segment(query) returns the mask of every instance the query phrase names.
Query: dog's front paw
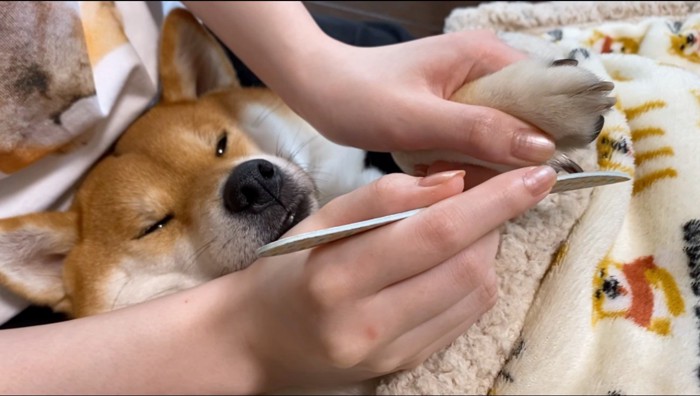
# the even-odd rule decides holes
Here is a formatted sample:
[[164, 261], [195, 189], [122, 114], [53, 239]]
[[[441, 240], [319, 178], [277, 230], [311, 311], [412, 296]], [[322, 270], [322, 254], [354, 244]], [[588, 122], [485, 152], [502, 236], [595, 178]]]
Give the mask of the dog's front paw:
[[590, 71], [578, 66], [575, 59], [564, 59], [552, 62], [531, 59], [514, 63], [497, 72], [465, 85], [452, 96], [451, 100], [459, 102], [495, 108], [534, 125], [553, 137], [559, 150], [583, 147], [595, 139], [603, 128], [604, 120], [603, 116], [615, 103], [615, 98], [607, 96], [614, 87], [612, 82], [603, 81]]

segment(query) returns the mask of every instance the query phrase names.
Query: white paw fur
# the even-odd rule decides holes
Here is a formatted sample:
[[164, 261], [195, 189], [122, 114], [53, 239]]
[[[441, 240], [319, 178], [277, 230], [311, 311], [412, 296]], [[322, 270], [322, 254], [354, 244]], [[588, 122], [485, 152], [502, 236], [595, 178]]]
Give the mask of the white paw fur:
[[[548, 134], [555, 140], [558, 150], [564, 152], [577, 148], [583, 148], [596, 138], [603, 126], [604, 120], [603, 116], [615, 103], [615, 98], [608, 96], [614, 86], [612, 82], [602, 81], [593, 73], [576, 65], [576, 61], [554, 61], [534, 57], [510, 65], [497, 72], [467, 84], [458, 90], [450, 99], [458, 102], [495, 108], [536, 126]], [[428, 165], [438, 160], [475, 164], [489, 167], [498, 171], [504, 171], [513, 168], [477, 160], [455, 151], [433, 150], [425, 150], [414, 152], [397, 152], [393, 154], [395, 160], [404, 172], [414, 174], [414, 166], [420, 164]]]

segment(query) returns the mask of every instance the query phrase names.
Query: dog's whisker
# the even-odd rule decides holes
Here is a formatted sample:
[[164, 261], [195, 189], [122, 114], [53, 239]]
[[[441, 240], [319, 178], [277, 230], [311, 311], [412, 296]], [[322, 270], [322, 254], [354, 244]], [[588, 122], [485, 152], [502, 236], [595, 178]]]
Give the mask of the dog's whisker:
[[191, 261], [196, 261], [213, 243], [216, 239], [216, 237], [212, 237], [209, 241], [205, 243], [197, 249], [193, 255], [193, 260]]
[[166, 289], [160, 290], [148, 297], [148, 300], [154, 299], [162, 296], [176, 292], [182, 289], [182, 287], [177, 286], [173, 286], [171, 287]]
[[274, 105], [270, 107], [266, 107], [267, 111], [260, 114], [253, 123], [253, 125], [257, 127], [258, 126], [268, 117], [272, 114], [276, 112], [283, 104], [282, 100], [278, 100]]
[[305, 149], [310, 143], [319, 138], [319, 136], [314, 135], [305, 140], [302, 144], [296, 146], [294, 151], [290, 152], [291, 156], [288, 160], [293, 161], [303, 149]]
[[117, 293], [114, 298], [111, 306], [111, 310], [113, 310], [116, 308], [117, 304], [118, 301], [123, 291], [127, 285], [131, 282], [132, 278], [128, 278], [128, 280], [122, 284], [122, 285]]
[[184, 269], [188, 272], [192, 267], [192, 266], [196, 265], [197, 261], [201, 255], [207, 250], [216, 239], [216, 237], [212, 237], [211, 239], [203, 244], [198, 248], [195, 251], [185, 262]]
[[301, 151], [305, 149], [311, 142], [318, 138], [318, 136], [312, 136], [304, 141], [302, 142], [298, 142], [302, 135], [300, 132], [303, 126], [298, 126], [296, 131], [290, 135], [294, 138], [289, 142], [288, 147], [284, 147], [280, 145], [280, 136], [277, 137], [277, 141], [275, 151], [275, 155], [292, 163], [299, 164], [298, 155]]

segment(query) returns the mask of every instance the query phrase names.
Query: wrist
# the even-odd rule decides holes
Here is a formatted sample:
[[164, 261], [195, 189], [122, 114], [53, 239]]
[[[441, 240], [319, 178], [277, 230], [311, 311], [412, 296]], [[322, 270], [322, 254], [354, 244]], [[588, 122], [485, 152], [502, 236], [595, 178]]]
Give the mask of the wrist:
[[250, 281], [246, 277], [244, 270], [209, 282], [197, 289], [199, 303], [195, 313], [198, 317], [187, 322], [193, 327], [186, 330], [197, 337], [189, 342], [200, 343], [200, 352], [207, 363], [194, 368], [201, 371], [201, 377], [207, 385], [207, 393], [258, 394], [266, 392], [268, 387], [263, 361], [253, 348], [260, 333], [255, 330], [254, 318], [249, 314], [252, 301]]
[[287, 55], [284, 62], [277, 64], [278, 69], [271, 73], [274, 77], [266, 84], [282, 98], [289, 107], [308, 121], [313, 121], [309, 118], [318, 111], [318, 107], [325, 103], [328, 92], [337, 92], [336, 88], [341, 81], [337, 77], [343, 75], [349, 51], [353, 48], [321, 32], [310, 40], [292, 50]]

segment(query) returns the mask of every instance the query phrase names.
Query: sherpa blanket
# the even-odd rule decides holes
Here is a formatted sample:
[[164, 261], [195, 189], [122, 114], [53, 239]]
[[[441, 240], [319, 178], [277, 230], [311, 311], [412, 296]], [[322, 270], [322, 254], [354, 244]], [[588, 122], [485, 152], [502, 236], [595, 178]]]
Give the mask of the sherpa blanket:
[[527, 31], [557, 44], [564, 55], [573, 51], [583, 66], [615, 84], [616, 107], [606, 116], [605, 125], [597, 141], [579, 155], [585, 169], [618, 170], [633, 176], [632, 182], [550, 197], [538, 207], [505, 227], [496, 265], [500, 278], [500, 302], [467, 333], [416, 369], [386, 378], [377, 390], [381, 394], [645, 394], [700, 394], [700, 147], [700, 13], [698, 2], [554, 2], [537, 4], [493, 3], [474, 9], [456, 10], [447, 20], [446, 31], [483, 27], [514, 31]]

